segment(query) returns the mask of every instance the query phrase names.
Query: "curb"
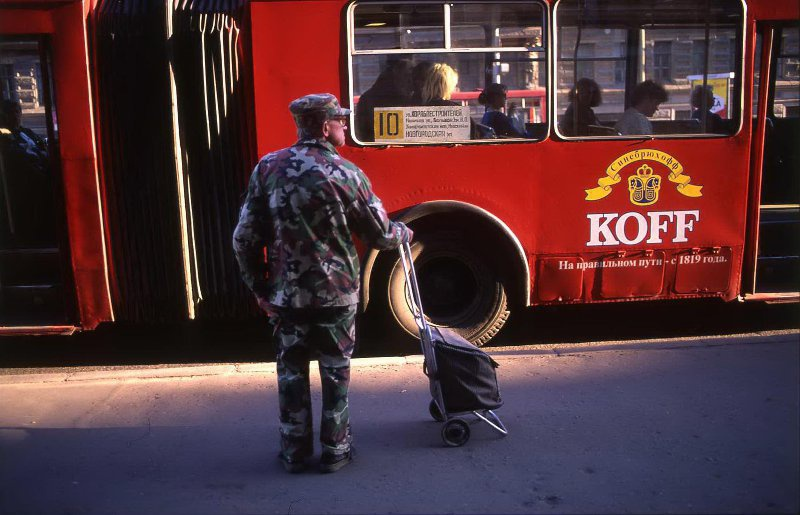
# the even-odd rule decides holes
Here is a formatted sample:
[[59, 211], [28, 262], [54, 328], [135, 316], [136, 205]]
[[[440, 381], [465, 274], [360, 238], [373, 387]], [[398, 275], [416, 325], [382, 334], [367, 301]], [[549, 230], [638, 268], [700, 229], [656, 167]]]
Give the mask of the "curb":
[[[545, 355], [555, 356], [578, 355], [593, 352], [631, 350], [659, 350], [749, 344], [800, 343], [800, 330], [782, 330], [758, 333], [750, 333], [722, 336], [640, 340], [543, 344], [512, 347], [487, 348], [488, 354], [499, 360], [525, 359]], [[0, 385], [59, 383], [75, 383], [97, 381], [132, 381], [162, 379], [189, 379], [201, 377], [249, 374], [276, 374], [276, 366], [274, 362], [258, 363], [235, 363], [204, 365], [158, 365], [133, 368], [129, 366], [107, 367], [97, 370], [85, 370], [74, 372], [35, 372], [0, 375]], [[352, 368], [387, 367], [411, 365], [422, 367], [424, 359], [422, 355], [417, 354], [398, 357], [394, 356], [352, 359]], [[312, 361], [311, 370], [317, 367], [316, 361]]]

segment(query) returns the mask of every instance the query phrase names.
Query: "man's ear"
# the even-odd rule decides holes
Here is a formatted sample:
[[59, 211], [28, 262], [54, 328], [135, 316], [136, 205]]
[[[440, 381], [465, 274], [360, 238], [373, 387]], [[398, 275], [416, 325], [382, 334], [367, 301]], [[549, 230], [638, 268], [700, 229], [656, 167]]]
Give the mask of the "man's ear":
[[329, 127], [328, 120], [327, 120], [323, 122], [322, 127], [322, 135], [326, 138], [329, 136], [330, 132]]

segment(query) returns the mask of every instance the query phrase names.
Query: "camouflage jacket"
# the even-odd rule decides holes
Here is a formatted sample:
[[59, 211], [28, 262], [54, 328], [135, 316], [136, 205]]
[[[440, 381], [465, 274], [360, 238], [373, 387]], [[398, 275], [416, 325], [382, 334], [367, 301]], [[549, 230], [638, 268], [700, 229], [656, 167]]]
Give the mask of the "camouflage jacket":
[[[344, 306], [358, 303], [359, 277], [359, 262], [351, 231], [369, 245], [382, 249], [395, 249], [408, 234], [404, 224], [390, 221], [379, 198], [373, 194], [369, 180], [359, 168], [339, 155], [334, 146], [324, 140], [308, 139], [298, 141], [295, 145], [266, 155], [259, 161], [252, 174], [233, 239], [234, 249], [244, 281], [255, 294], [274, 306], [294, 308]], [[267, 265], [263, 262], [265, 246], [267, 250]]]

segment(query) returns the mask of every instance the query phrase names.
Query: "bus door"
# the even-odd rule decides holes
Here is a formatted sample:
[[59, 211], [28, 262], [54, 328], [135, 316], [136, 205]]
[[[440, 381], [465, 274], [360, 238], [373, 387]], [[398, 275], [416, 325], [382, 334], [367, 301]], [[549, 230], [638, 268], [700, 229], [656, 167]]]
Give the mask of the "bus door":
[[48, 40], [42, 36], [0, 36], [0, 150], [0, 327], [41, 326], [58, 326], [72, 323], [73, 306], [64, 211], [60, 169], [58, 161], [58, 130], [51, 91]]
[[798, 23], [772, 24], [761, 28], [761, 88], [767, 87], [757, 96], [756, 127], [764, 127], [763, 152], [755, 152], [756, 157], [761, 155], [762, 166], [755, 271], [752, 294], [767, 294], [797, 293], [800, 289], [800, 144], [800, 50], [798, 46]]

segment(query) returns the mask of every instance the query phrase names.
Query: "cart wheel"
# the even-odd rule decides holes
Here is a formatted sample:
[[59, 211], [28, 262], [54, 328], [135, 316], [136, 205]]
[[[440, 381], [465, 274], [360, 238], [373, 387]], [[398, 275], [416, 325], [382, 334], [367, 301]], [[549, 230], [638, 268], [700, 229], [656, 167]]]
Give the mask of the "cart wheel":
[[446, 445], [453, 447], [463, 446], [469, 439], [470, 435], [470, 429], [468, 425], [464, 420], [458, 419], [452, 419], [444, 424], [441, 432], [442, 438]]
[[431, 400], [429, 404], [429, 412], [433, 419], [438, 422], [443, 422], [445, 419], [441, 411], [435, 401]]

